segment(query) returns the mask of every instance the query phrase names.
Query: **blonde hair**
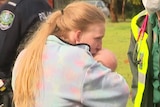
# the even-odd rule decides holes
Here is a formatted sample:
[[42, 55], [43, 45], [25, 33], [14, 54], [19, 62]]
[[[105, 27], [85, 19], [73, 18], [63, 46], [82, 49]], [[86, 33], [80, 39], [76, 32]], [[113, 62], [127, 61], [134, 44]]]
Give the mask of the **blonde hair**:
[[45, 45], [47, 37], [52, 34], [56, 35], [60, 38], [65, 38], [69, 37], [67, 35], [69, 31], [78, 29], [83, 31], [84, 30], [90, 25], [96, 23], [105, 23], [105, 18], [102, 12], [96, 7], [92, 5], [82, 2], [74, 2], [65, 7], [61, 12], [60, 10], [52, 13], [53, 14], [49, 15], [47, 20], [43, 22], [39, 28], [34, 34], [30, 40], [25, 47], [25, 51], [26, 50], [23, 54], [24, 57], [19, 59], [16, 64], [17, 65], [15, 69], [14, 69], [17, 73], [17, 78], [16, 76], [14, 91], [14, 98], [13, 100], [16, 106], [17, 107], [34, 107], [35, 103], [35, 98], [38, 93], [37, 90], [38, 89], [37, 85], [41, 79], [42, 77], [43, 70], [42, 63], [42, 57], [43, 49]]

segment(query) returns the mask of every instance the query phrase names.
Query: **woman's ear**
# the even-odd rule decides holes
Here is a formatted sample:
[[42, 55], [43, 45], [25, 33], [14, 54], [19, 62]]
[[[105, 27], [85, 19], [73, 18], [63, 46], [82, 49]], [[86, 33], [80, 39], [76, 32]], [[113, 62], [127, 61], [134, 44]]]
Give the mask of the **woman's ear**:
[[[68, 37], [68, 42], [72, 44], [76, 44], [80, 43], [81, 39], [82, 32], [80, 31], [82, 30], [77, 30], [69, 32]], [[65, 40], [67, 41], [66, 38]]]
[[82, 31], [81, 30], [77, 30], [75, 33], [75, 38], [76, 44], [79, 43], [80, 43], [82, 36]]

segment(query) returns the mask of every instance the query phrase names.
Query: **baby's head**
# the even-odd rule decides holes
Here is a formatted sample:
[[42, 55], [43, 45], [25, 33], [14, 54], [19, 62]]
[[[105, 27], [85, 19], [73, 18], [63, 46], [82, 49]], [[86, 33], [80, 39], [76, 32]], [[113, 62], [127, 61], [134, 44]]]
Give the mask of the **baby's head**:
[[105, 66], [109, 68], [113, 71], [115, 71], [115, 70], [117, 67], [117, 61], [116, 57], [110, 50], [106, 49], [103, 49], [99, 51], [94, 57], [94, 59], [98, 61], [99, 62], [100, 62]]

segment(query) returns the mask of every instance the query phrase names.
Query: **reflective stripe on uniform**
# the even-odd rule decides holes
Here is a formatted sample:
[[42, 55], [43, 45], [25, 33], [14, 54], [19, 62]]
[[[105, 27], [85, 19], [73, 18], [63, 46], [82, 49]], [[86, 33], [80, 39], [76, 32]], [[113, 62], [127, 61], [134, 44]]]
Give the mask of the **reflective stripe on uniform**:
[[145, 80], [146, 78], [145, 74], [144, 74], [140, 72], [138, 74], [138, 81], [143, 84], [145, 84]]
[[17, 4], [13, 2], [10, 1], [7, 3], [15, 7]]

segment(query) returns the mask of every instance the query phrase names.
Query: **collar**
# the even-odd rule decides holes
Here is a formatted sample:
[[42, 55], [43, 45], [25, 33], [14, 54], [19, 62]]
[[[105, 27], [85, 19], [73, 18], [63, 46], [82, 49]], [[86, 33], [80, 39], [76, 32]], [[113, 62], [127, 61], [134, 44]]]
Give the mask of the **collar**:
[[159, 27], [159, 23], [158, 18], [156, 14], [156, 13], [152, 14], [151, 14], [149, 18], [150, 23], [152, 24], [152, 28], [154, 32], [158, 35], [158, 33], [160, 28]]
[[71, 44], [61, 39], [54, 35], [49, 35], [47, 39], [47, 42], [45, 43], [50, 44], [58, 43], [56, 44], [66, 45], [75, 46], [83, 49], [87, 51], [90, 51], [90, 46], [87, 44], [82, 43], [80, 44]]
[[154, 28], [156, 26], [158, 18], [157, 20], [157, 16], [156, 13], [154, 13], [150, 15], [149, 19], [150, 23], [153, 25]]

